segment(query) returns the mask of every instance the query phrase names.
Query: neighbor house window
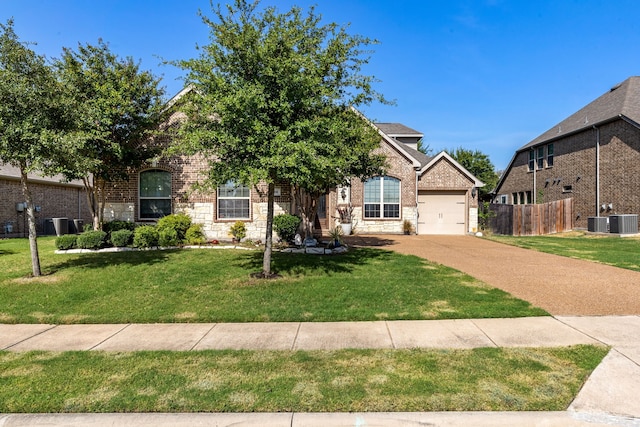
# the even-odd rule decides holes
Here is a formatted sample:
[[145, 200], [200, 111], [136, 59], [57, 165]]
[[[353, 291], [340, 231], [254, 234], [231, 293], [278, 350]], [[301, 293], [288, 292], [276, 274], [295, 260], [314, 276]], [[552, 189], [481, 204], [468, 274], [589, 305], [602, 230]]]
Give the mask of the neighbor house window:
[[544, 146], [542, 146], [537, 148], [537, 168], [539, 169], [543, 169], [544, 165]]
[[152, 169], [141, 172], [139, 178], [139, 206], [140, 210], [139, 215], [140, 219], [156, 219], [171, 214], [171, 173], [166, 171], [156, 169]]
[[512, 193], [512, 202], [514, 205], [519, 203], [518, 198], [518, 193], [514, 193], [516, 192]]
[[366, 181], [364, 185], [364, 218], [400, 218], [400, 180], [390, 177], [385, 176], [383, 177], [375, 177]]
[[535, 154], [534, 150], [530, 150], [529, 153], [528, 169], [529, 171], [533, 171], [535, 166]]
[[250, 192], [249, 187], [238, 185], [231, 181], [218, 187], [218, 219], [250, 219]]
[[548, 144], [547, 147], [547, 167], [552, 167], [554, 163], [554, 145], [552, 144]]
[[532, 204], [532, 192], [530, 191], [526, 191], [526, 204]]

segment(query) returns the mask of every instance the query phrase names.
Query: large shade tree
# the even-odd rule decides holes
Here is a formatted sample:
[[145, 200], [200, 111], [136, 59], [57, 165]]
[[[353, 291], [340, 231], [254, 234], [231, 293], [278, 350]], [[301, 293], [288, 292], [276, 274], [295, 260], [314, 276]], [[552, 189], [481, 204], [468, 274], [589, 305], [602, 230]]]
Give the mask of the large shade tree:
[[160, 86], [160, 80], [149, 71], [141, 70], [139, 64], [129, 57], [122, 58], [111, 52], [108, 45], [100, 40], [97, 45], [79, 44], [77, 50], [65, 48], [62, 56], [55, 64], [60, 80], [64, 84], [66, 96], [73, 105], [73, 131], [68, 133], [65, 141], [60, 171], [69, 179], [81, 179], [85, 188], [94, 229], [100, 229], [103, 221], [106, 185], [110, 182], [127, 178], [127, 169], [136, 167], [158, 154], [158, 148], [150, 142], [150, 136], [157, 127], [163, 106], [162, 98], [164, 91]]
[[28, 231], [32, 264], [33, 276], [41, 276], [41, 270], [38, 251], [34, 206], [29, 185], [28, 174], [45, 172], [52, 164], [51, 160], [61, 133], [65, 126], [65, 112], [69, 110], [64, 106], [54, 74], [44, 57], [37, 54], [27, 44], [20, 41], [13, 27], [13, 21], [9, 20], [4, 24], [0, 24], [0, 163], [9, 164], [19, 169], [22, 189], [27, 211]]
[[383, 159], [370, 153], [380, 142], [379, 134], [352, 108], [386, 100], [372, 88], [375, 78], [361, 74], [362, 67], [369, 61], [368, 51], [362, 50], [375, 40], [347, 33], [347, 28], [332, 23], [324, 25], [312, 7], [306, 14], [297, 6], [285, 13], [279, 13], [273, 6], [258, 10], [259, 2], [236, 0], [232, 5], [212, 7], [213, 19], [200, 12], [203, 22], [210, 27], [210, 43], [200, 48], [201, 54], [198, 58], [177, 62], [179, 66], [187, 70], [187, 82], [195, 87], [192, 102], [184, 105], [188, 119], [180, 129], [181, 150], [202, 154], [209, 160], [208, 181], [213, 186], [232, 180], [239, 184], [252, 185], [262, 182], [268, 183], [267, 221], [262, 276], [271, 277], [271, 254], [275, 183], [287, 183], [315, 197], [332, 186], [347, 182], [349, 176], [365, 177], [380, 169]]

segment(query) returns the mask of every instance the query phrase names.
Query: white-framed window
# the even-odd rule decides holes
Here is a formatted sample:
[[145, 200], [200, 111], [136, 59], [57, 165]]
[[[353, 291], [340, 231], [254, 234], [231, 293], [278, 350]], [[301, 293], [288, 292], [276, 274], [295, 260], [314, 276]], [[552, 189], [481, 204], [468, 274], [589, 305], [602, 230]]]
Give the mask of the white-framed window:
[[539, 169], [543, 169], [544, 167], [544, 146], [542, 146], [537, 148], [537, 168]]
[[529, 153], [528, 169], [530, 172], [534, 170], [535, 166], [535, 154], [534, 150], [530, 150]]
[[386, 176], [381, 177], [379, 176], [367, 180], [364, 185], [364, 218], [400, 218], [400, 180]]
[[547, 145], [547, 167], [552, 167], [554, 163], [554, 144], [552, 143]]
[[167, 215], [171, 214], [171, 173], [160, 169], [151, 169], [140, 172], [139, 177], [139, 219], [157, 219]]
[[227, 183], [218, 187], [218, 195], [217, 199], [218, 211], [218, 219], [250, 219], [250, 191], [249, 187], [238, 185], [232, 181], [228, 181]]

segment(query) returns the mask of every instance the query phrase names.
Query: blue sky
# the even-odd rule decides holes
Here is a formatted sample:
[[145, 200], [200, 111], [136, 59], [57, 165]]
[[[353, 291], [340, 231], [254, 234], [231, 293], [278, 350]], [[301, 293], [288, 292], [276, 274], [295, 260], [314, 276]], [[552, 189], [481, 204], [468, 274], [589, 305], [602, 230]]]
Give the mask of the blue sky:
[[[261, 5], [274, 5], [284, 12], [294, 4], [305, 8], [315, 4], [324, 21], [350, 25], [350, 32], [380, 40], [364, 73], [375, 76], [381, 81], [375, 87], [389, 99], [395, 100], [396, 106], [373, 105], [362, 110], [373, 121], [400, 122], [424, 133], [426, 142], [433, 150], [462, 147], [487, 153], [498, 170], [505, 169], [516, 150], [628, 77], [640, 74], [640, 56], [636, 48], [640, 45], [640, 2], [633, 0], [538, 0], [534, 1], [496, 0], [295, 0], [263, 0]], [[140, 61], [143, 68], [164, 76], [163, 82], [170, 97], [182, 88], [181, 71], [161, 64], [162, 60], [186, 59], [197, 55], [196, 44], [207, 44], [209, 31], [197, 15], [198, 9], [209, 12], [209, 0], [0, 0], [0, 20], [15, 18], [15, 31], [23, 41], [36, 42], [34, 50], [49, 57], [58, 57], [63, 47], [76, 47], [78, 43], [94, 43], [102, 37], [119, 56], [130, 56]]]

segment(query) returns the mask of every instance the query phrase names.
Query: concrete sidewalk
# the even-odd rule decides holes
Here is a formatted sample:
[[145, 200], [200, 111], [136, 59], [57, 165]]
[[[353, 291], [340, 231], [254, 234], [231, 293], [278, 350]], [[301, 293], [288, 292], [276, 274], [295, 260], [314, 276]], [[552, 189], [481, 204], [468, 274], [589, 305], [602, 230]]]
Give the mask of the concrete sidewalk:
[[167, 426], [172, 425], [340, 426], [344, 425], [365, 426], [377, 425], [394, 426], [432, 425], [441, 426], [583, 426], [605, 425], [640, 426], [640, 316], [620, 316], [588, 317], [559, 316], [509, 319], [485, 319], [417, 321], [338, 322], [318, 323], [166, 324], [74, 325], [0, 325], [0, 349], [11, 351], [45, 350], [56, 351], [79, 350], [114, 351], [161, 350], [189, 351], [211, 349], [306, 350], [354, 348], [444, 348], [467, 349], [481, 347], [550, 347], [580, 344], [603, 344], [613, 347], [611, 351], [591, 376], [567, 412], [460, 413], [272, 414], [84, 414], [0, 415], [0, 427], [34, 425], [96, 426], [117, 425]]

